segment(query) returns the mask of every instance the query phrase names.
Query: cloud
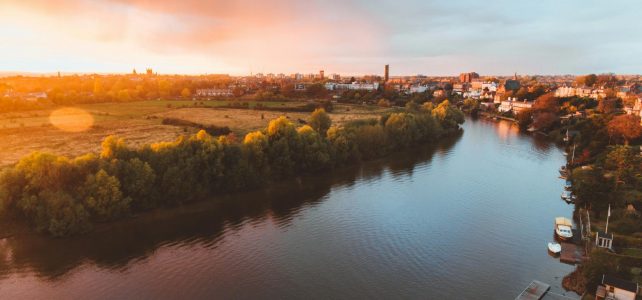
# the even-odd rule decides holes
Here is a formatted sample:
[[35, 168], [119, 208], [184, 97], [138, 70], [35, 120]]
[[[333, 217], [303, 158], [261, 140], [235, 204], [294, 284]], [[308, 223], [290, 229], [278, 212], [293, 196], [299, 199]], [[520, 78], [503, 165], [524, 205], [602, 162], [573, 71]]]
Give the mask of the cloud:
[[642, 15], [642, 5], [635, 1], [617, 0], [608, 2], [571, 0], [562, 2], [549, 0], [532, 2], [502, 0], [489, 2], [467, 0], [453, 1], [313, 0], [305, 1], [283, 0], [262, 1], [242, 0], [100, 0], [5, 0], [0, 2], [0, 33], [10, 38], [11, 45], [0, 46], [0, 55], [16, 58], [14, 65], [31, 60], [34, 65], [61, 65], [57, 69], [103, 67], [117, 69], [142, 63], [177, 72], [308, 72], [323, 68], [331, 72], [354, 73], [380, 72], [381, 64], [394, 62], [393, 73], [455, 74], [460, 71], [474, 69], [482, 73], [504, 73], [599, 72], [603, 71], [632, 72], [642, 64], [642, 33], [635, 28]]

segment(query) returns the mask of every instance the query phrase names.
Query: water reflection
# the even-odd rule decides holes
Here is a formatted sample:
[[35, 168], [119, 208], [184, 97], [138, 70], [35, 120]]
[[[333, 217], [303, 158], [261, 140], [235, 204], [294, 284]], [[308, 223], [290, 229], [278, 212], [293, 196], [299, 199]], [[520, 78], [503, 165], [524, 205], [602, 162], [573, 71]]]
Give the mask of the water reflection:
[[81, 265], [92, 264], [108, 270], [125, 271], [134, 262], [146, 260], [163, 246], [203, 244], [215, 248], [222, 237], [247, 225], [258, 224], [270, 218], [280, 228], [287, 227], [301, 211], [317, 204], [334, 188], [349, 188], [357, 182], [377, 181], [387, 173], [397, 179], [410, 178], [414, 169], [430, 164], [434, 155], [445, 155], [462, 138], [459, 134], [432, 145], [426, 145], [379, 160], [317, 176], [304, 176], [276, 184], [266, 189], [233, 195], [222, 195], [211, 200], [187, 206], [161, 210], [98, 228], [91, 235], [65, 239], [55, 239], [33, 234], [28, 234], [0, 240], [0, 279], [19, 273], [33, 272], [38, 276], [50, 280], [57, 280]]

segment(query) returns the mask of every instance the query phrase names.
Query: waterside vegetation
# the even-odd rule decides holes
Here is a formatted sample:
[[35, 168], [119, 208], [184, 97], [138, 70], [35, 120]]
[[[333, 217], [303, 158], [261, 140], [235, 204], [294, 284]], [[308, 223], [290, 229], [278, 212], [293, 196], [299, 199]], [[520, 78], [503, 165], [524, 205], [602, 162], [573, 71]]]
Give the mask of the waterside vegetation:
[[124, 140], [114, 136], [107, 137], [103, 142], [100, 155], [88, 154], [73, 158], [44, 153], [33, 153], [0, 173], [0, 219], [23, 221], [38, 231], [61, 237], [90, 231], [97, 223], [112, 221], [140, 212], [163, 206], [173, 206], [204, 199], [209, 195], [262, 187], [273, 181], [307, 173], [321, 172], [345, 165], [384, 156], [396, 150], [434, 141], [447, 134], [459, 131], [459, 126], [464, 120], [463, 114], [446, 100], [435, 106], [431, 102], [402, 112], [383, 115], [378, 119], [353, 121], [339, 126], [333, 124], [324, 109], [314, 111], [305, 125], [298, 127], [288, 118], [282, 117], [272, 120], [264, 130], [249, 132], [241, 141], [233, 135], [212, 136], [203, 129], [194, 135], [180, 138], [175, 141], [156, 143], [137, 148], [128, 147]]

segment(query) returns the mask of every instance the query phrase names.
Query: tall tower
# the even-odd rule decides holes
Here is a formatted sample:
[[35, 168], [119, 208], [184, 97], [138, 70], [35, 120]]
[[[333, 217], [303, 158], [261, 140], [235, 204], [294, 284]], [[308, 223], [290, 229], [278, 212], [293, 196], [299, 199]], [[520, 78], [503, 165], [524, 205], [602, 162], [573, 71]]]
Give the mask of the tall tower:
[[384, 70], [384, 82], [387, 82], [389, 79], [389, 66], [390, 65], [386, 64]]
[[320, 70], [319, 73], [320, 79], [323, 80], [324, 80], [324, 70]]

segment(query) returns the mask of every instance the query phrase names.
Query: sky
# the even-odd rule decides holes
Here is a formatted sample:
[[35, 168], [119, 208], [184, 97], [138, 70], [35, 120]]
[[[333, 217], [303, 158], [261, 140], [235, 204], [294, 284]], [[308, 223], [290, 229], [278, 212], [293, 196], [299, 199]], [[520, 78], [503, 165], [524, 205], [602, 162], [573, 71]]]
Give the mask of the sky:
[[597, 73], [642, 74], [642, 0], [540, 0], [536, 1], [410, 0], [383, 1], [379, 0], [46, 0], [0, 0], [0, 71], [46, 72], [125, 73], [150, 67], [162, 74], [202, 74], [225, 73], [236, 75], [255, 73], [315, 73], [323, 69], [326, 74], [336, 73], [350, 75], [383, 73], [383, 64], [390, 64], [391, 75], [453, 75], [463, 72], [475, 71], [483, 75], [534, 74], [576, 74]]

